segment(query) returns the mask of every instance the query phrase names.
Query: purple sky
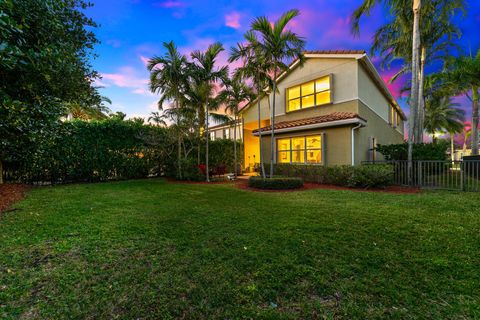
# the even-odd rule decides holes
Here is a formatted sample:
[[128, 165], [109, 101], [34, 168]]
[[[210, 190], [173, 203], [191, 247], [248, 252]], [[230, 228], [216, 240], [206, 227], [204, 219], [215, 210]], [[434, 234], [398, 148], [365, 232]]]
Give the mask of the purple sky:
[[[102, 43], [95, 48], [98, 56], [93, 62], [94, 66], [104, 78], [98, 83], [104, 87], [101, 92], [112, 100], [111, 111], [123, 111], [130, 117], [138, 116], [147, 117], [149, 113], [156, 110], [157, 97], [148, 91], [148, 73], [145, 67], [146, 60], [154, 55], [163, 55], [162, 42], [173, 40], [185, 55], [195, 49], [204, 49], [210, 44], [216, 41], [222, 42], [227, 50], [220, 56], [220, 63], [225, 63], [230, 47], [241, 41], [253, 18], [264, 15], [273, 20], [289, 9], [298, 8], [302, 14], [291, 23], [291, 28], [307, 40], [307, 49], [362, 49], [369, 50], [373, 31], [385, 21], [388, 15], [380, 9], [375, 10], [371, 16], [362, 20], [360, 37], [354, 38], [350, 32], [350, 15], [363, 0], [328, 0], [266, 1], [250, 0], [234, 1], [210, 0], [93, 0], [94, 7], [87, 10], [87, 14], [101, 25], [95, 32]], [[465, 50], [470, 47], [474, 50], [480, 47], [480, 39], [478, 35], [480, 23], [480, 3], [476, 0], [465, 0], [469, 6], [468, 14], [462, 19], [457, 19], [463, 33], [462, 37], [458, 42]], [[404, 108], [406, 104], [398, 94], [401, 83], [396, 83], [389, 86]], [[387, 79], [398, 69], [394, 66], [389, 70], [380, 70], [383, 78]], [[457, 100], [468, 110], [469, 104], [465, 97]], [[378, 67], [380, 59], [374, 56], [373, 60]]]

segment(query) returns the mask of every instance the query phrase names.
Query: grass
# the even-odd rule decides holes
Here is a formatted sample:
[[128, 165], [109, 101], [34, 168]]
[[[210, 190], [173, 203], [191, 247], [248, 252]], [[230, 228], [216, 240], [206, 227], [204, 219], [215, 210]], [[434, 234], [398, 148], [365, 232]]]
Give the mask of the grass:
[[175, 184], [157, 179], [149, 180], [36, 188], [10, 212], [0, 218], [0, 319], [53, 319], [63, 318], [110, 319], [386, 319], [460, 319], [480, 317], [480, 213], [477, 193], [429, 192], [411, 195], [330, 190], [314, 190], [286, 193], [258, 193], [237, 189], [230, 185], [197, 185]]

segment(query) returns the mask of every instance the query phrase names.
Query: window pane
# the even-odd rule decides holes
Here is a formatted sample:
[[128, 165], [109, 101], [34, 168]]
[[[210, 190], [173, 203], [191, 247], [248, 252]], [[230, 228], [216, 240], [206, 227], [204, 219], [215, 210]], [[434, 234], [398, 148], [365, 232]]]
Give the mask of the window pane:
[[316, 94], [316, 104], [319, 105], [326, 104], [331, 102], [330, 99], [330, 91], [326, 91], [321, 93]]
[[295, 137], [297, 138], [292, 138], [292, 150], [305, 149], [305, 138], [303, 137]]
[[313, 106], [315, 105], [314, 96], [313, 94], [305, 97], [302, 97], [302, 108], [314, 107]]
[[307, 149], [317, 149], [321, 148], [321, 136], [307, 136]]
[[303, 97], [304, 96], [312, 94], [315, 92], [314, 86], [314, 82], [313, 81], [305, 84], [304, 83], [301, 87], [302, 89], [301, 93]]
[[316, 92], [320, 92], [322, 91], [329, 90], [330, 88], [330, 79], [328, 76], [320, 79], [316, 80]]
[[307, 150], [307, 163], [321, 163], [321, 150]]
[[300, 98], [298, 98], [296, 99], [290, 100], [288, 103], [288, 111], [292, 111], [300, 109]]
[[288, 99], [290, 100], [295, 98], [299, 98], [300, 96], [300, 86], [296, 86], [288, 89]]
[[277, 163], [290, 163], [290, 151], [279, 151], [277, 157]]
[[305, 150], [292, 150], [292, 163], [305, 163], [304, 158], [304, 154]]
[[290, 150], [290, 138], [285, 138], [287, 139], [278, 139], [277, 142], [277, 150]]

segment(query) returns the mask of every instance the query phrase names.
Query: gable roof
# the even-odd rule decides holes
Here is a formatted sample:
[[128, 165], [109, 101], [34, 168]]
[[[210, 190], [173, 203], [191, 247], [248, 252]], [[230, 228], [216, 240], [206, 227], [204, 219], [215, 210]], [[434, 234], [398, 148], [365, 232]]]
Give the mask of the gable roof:
[[[394, 97], [386, 85], [368, 56], [365, 50], [313, 50], [311, 51], [304, 51], [304, 56], [306, 59], [313, 58], [334, 58], [355, 59], [359, 61], [360, 65], [364, 68], [375, 84], [388, 101], [392, 104], [399, 113], [402, 119], [406, 121], [406, 116]], [[299, 60], [295, 59], [288, 67], [288, 70], [281, 73], [277, 78], [277, 82], [281, 82], [286, 76], [300, 65]], [[256, 98], [240, 110], [240, 114], [257, 102], [258, 98]]]

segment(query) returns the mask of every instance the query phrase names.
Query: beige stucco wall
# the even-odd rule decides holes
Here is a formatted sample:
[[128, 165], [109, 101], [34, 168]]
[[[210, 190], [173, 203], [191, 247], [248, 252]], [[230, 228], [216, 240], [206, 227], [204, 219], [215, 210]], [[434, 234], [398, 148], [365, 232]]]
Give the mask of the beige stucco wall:
[[[351, 126], [344, 126], [340, 127], [330, 128], [312, 130], [277, 134], [275, 139], [289, 137], [311, 135], [319, 135], [324, 134], [325, 140], [323, 144], [325, 148], [324, 152], [325, 156], [323, 163], [326, 165], [346, 165], [351, 164]], [[262, 151], [265, 156], [265, 163], [270, 164], [271, 136], [269, 135], [267, 136], [263, 136], [262, 141]], [[276, 154], [274, 154], [274, 161], [276, 161]], [[274, 147], [276, 153], [276, 144], [275, 142]]]
[[[389, 144], [403, 143], [403, 134], [386, 122], [379, 115], [375, 113], [363, 103], [359, 101], [359, 115], [363, 118], [367, 119], [367, 125], [355, 131], [355, 164], [359, 164], [363, 161], [371, 160], [369, 156], [370, 142], [370, 137], [374, 137], [377, 143], [382, 145]], [[378, 153], [376, 155], [376, 159], [381, 160], [384, 158]]]
[[[357, 76], [358, 64], [355, 59], [324, 59], [307, 59], [303, 66], [297, 67], [278, 84], [278, 91], [276, 95], [276, 116], [280, 117], [286, 114], [286, 89], [299, 84], [328, 75], [332, 74], [332, 98], [334, 104], [352, 100], [358, 98], [358, 89]], [[318, 115], [334, 112], [333, 104], [329, 104], [318, 107], [288, 113], [292, 115], [292, 119], [296, 117], [309, 117], [312, 112]], [[268, 97], [264, 97], [261, 101], [261, 115], [262, 119], [266, 119], [270, 118], [273, 94]], [[258, 108], [256, 103], [242, 114], [246, 123], [254, 121], [258, 118]]]
[[[295, 120], [333, 113], [342, 111], [358, 113], [361, 117], [367, 120], [366, 126], [356, 130], [354, 134], [355, 144], [355, 164], [359, 164], [363, 161], [370, 160], [370, 137], [376, 138], [377, 144], [401, 143], [403, 139], [403, 120], [396, 129], [389, 124], [389, 112], [391, 105], [360, 64], [354, 59], [323, 59], [308, 59], [303, 67], [297, 67], [284, 79], [280, 82], [278, 87], [279, 91], [276, 95], [276, 122]], [[293, 86], [330, 74], [332, 75], [332, 93], [333, 103], [316, 107], [286, 113], [286, 89]], [[278, 133], [275, 138], [303, 135], [325, 133], [325, 164], [330, 165], [340, 165], [351, 164], [352, 158], [351, 136], [353, 125], [313, 130], [301, 132]], [[256, 104], [242, 114], [245, 123], [251, 123], [257, 121], [258, 111]], [[270, 119], [271, 97], [261, 99], [261, 119]], [[270, 135], [264, 136], [262, 147], [265, 163], [270, 163]], [[251, 135], [251, 131], [245, 131], [245, 141], [246, 149], [249, 140], [247, 134]], [[256, 138], [257, 145], [254, 153], [258, 153], [258, 138]], [[375, 159], [381, 159], [381, 155], [377, 154]]]

